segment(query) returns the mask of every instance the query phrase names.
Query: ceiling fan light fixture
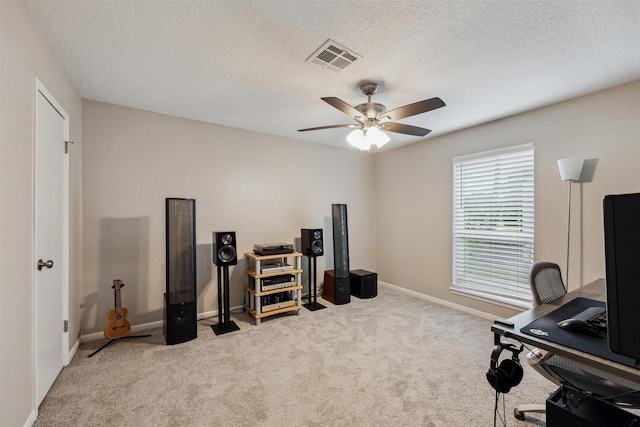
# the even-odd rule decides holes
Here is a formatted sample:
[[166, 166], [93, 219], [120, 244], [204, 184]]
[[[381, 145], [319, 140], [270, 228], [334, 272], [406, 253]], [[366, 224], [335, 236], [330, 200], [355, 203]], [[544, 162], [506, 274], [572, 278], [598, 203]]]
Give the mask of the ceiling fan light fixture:
[[390, 141], [389, 136], [376, 127], [372, 127], [367, 130], [366, 136], [362, 129], [355, 129], [346, 137], [349, 144], [361, 150], [369, 150], [372, 145], [376, 145], [379, 149], [388, 142]]

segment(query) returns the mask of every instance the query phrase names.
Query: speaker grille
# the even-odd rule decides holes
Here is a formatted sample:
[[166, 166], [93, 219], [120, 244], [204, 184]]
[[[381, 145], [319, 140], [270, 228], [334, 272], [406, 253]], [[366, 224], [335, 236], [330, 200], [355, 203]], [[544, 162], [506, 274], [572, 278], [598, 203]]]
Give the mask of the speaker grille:
[[349, 278], [349, 258], [348, 237], [347, 214], [347, 204], [333, 204], [332, 207], [333, 232], [334, 248], [334, 266], [336, 278]]
[[194, 301], [196, 297], [195, 214], [195, 199], [183, 199], [167, 198], [166, 203], [166, 279], [166, 291], [169, 304], [176, 304]]

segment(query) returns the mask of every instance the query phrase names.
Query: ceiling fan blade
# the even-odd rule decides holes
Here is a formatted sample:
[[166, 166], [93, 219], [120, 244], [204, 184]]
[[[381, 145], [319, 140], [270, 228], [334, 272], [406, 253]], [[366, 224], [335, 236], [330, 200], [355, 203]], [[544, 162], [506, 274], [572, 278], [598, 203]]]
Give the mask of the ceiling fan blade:
[[432, 98], [407, 105], [388, 111], [379, 115], [378, 119], [387, 118], [390, 120], [397, 120], [427, 112], [439, 108], [444, 107], [446, 104], [438, 97]]
[[298, 129], [299, 132], [311, 131], [327, 129], [338, 128], [355, 128], [359, 127], [358, 125], [354, 124], [341, 124], [339, 125], [333, 125], [317, 127], [301, 129]]
[[382, 129], [392, 132], [410, 135], [417, 136], [426, 136], [432, 130], [404, 124], [387, 122], [381, 125]]
[[344, 113], [350, 116], [355, 118], [359, 116], [362, 117], [362, 113], [352, 106], [343, 101], [338, 98], [334, 97], [323, 97], [322, 100], [326, 102], [330, 105]]

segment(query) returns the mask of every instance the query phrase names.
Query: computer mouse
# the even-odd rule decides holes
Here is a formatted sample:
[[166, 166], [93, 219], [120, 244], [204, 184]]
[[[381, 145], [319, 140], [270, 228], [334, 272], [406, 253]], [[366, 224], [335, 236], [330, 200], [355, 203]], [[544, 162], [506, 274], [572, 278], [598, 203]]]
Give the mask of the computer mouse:
[[556, 324], [563, 329], [568, 331], [575, 332], [587, 335], [598, 336], [599, 332], [598, 328], [578, 319], [569, 318], [561, 321]]

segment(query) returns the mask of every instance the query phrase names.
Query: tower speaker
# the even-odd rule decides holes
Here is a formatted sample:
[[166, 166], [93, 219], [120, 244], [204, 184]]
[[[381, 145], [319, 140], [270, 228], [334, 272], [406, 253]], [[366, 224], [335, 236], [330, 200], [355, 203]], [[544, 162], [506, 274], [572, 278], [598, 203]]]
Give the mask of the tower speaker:
[[323, 229], [301, 229], [301, 246], [303, 255], [310, 257], [315, 257], [324, 255], [323, 247], [324, 249], [323, 240]]
[[233, 265], [237, 265], [236, 238], [235, 232], [213, 232], [213, 263], [218, 266]]
[[197, 338], [196, 289], [196, 252], [195, 229], [195, 199], [186, 199], [166, 198], [166, 287], [163, 322], [163, 328], [166, 344], [177, 344]]
[[350, 302], [350, 294], [349, 277], [344, 278], [336, 277], [334, 270], [326, 270], [324, 276], [324, 281], [322, 297], [326, 300], [336, 305], [342, 305]]
[[323, 289], [323, 298], [337, 305], [350, 303], [350, 287], [349, 283], [350, 279], [349, 262], [348, 233], [347, 208], [346, 204], [332, 204], [332, 221], [334, 253], [334, 267], [333, 274], [329, 274], [325, 273], [325, 281]]
[[348, 283], [349, 277], [349, 261], [348, 232], [347, 209], [346, 204], [332, 204], [332, 211], [333, 238], [334, 250], [334, 260], [335, 278], [346, 278]]

